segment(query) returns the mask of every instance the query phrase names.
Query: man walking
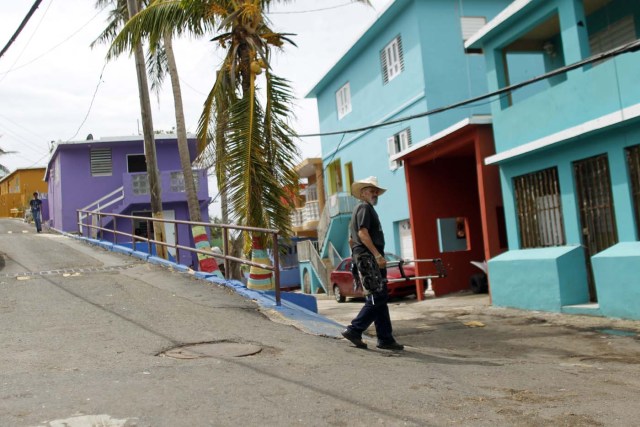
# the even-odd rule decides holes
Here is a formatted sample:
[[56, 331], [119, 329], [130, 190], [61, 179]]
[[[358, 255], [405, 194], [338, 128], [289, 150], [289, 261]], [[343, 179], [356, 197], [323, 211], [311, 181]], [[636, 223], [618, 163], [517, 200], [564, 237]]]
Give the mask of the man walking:
[[377, 348], [391, 350], [403, 350], [404, 346], [396, 342], [392, 334], [392, 328], [388, 306], [388, 294], [386, 280], [386, 260], [384, 256], [384, 237], [380, 221], [374, 207], [377, 203], [378, 199], [386, 190], [378, 186], [377, 178], [373, 176], [353, 183], [351, 187], [352, 196], [362, 200], [354, 209], [351, 220], [352, 255], [358, 271], [365, 295], [365, 305], [342, 334], [345, 338], [353, 343], [357, 348], [366, 348], [367, 344], [362, 339], [362, 334], [372, 323], [376, 324]]
[[41, 223], [41, 209], [42, 201], [38, 197], [38, 193], [34, 191], [33, 195], [33, 199], [30, 200], [30, 206], [33, 219], [38, 233], [42, 232]]

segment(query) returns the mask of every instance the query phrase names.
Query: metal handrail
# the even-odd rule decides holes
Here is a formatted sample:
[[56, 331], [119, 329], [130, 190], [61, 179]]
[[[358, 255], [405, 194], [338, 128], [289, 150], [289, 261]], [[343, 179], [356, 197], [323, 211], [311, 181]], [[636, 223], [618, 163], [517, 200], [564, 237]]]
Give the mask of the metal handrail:
[[330, 287], [328, 284], [328, 273], [326, 268], [317, 250], [310, 243], [309, 248], [310, 261], [313, 267], [320, 278], [322, 284], [328, 292], [326, 293], [330, 293], [329, 289]]
[[[343, 259], [331, 241], [329, 241], [328, 244], [328, 252], [329, 256], [328, 258], [331, 263], [333, 268], [334, 268], [338, 265], [343, 261]], [[334, 261], [337, 259], [337, 262]]]
[[[99, 212], [100, 211], [124, 199], [124, 186], [121, 186], [112, 192], [108, 194], [86, 206], [80, 209], [83, 211], [87, 211], [91, 208], [95, 206]], [[101, 202], [117, 195], [119, 196], [111, 200], [101, 206]], [[88, 215], [80, 215], [79, 219], [81, 221]], [[79, 232], [82, 232], [81, 228]]]
[[[99, 231], [102, 238], [104, 232], [111, 233], [113, 237], [113, 244], [117, 245], [117, 236], [127, 236], [131, 238], [134, 250], [137, 241], [147, 242], [150, 255], [152, 244], [166, 248], [172, 248], [176, 250], [176, 260], [179, 260], [179, 251], [184, 250], [188, 252], [213, 256], [224, 259], [225, 273], [230, 271], [230, 260], [246, 265], [252, 266], [273, 272], [275, 285], [275, 297], [277, 306], [281, 305], [279, 258], [278, 236], [280, 230], [228, 224], [214, 224], [210, 223], [180, 220], [174, 220], [100, 212], [77, 209], [77, 222], [79, 233], [83, 235], [83, 226], [90, 231]], [[229, 230], [257, 232], [272, 235], [273, 243], [272, 253], [273, 257], [273, 265], [261, 264], [249, 260], [228, 255], [229, 247]], [[193, 226], [202, 226], [209, 230], [213, 228], [218, 228], [222, 230], [223, 238], [223, 253], [219, 254], [178, 244], [177, 224]], [[151, 222], [156, 223], [173, 224], [177, 242], [171, 244], [146, 237], [134, 235], [134, 220], [141, 220], [146, 221], [148, 230]], [[131, 220], [131, 233], [127, 233], [117, 230], [117, 218]], [[102, 217], [113, 217], [112, 228], [106, 228], [99, 225], [89, 224], [95, 215], [99, 219], [98, 223], [102, 225]], [[85, 214], [83, 218], [89, 218], [89, 223], [84, 224], [81, 219], [82, 214]]]

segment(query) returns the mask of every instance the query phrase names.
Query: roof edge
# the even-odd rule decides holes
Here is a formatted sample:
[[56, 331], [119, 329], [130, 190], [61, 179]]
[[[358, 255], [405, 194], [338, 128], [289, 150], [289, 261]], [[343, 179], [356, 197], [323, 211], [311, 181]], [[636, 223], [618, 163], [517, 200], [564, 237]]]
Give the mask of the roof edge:
[[409, 149], [396, 154], [390, 157], [390, 161], [403, 160], [408, 155], [439, 140], [451, 135], [460, 130], [471, 125], [488, 125], [492, 124], [492, 115], [474, 115], [464, 119], [416, 144], [413, 144]]

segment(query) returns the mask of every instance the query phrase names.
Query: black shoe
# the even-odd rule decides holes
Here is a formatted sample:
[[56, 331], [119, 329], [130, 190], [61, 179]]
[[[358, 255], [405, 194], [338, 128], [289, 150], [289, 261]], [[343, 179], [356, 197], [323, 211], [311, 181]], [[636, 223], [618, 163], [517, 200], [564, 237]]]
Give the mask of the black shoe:
[[358, 348], [367, 348], [367, 344], [363, 341], [362, 340], [361, 336], [358, 335], [352, 331], [348, 329], [346, 329], [342, 332], [342, 336], [348, 340], [352, 343]]
[[396, 350], [401, 351], [399, 350], [404, 350], [404, 345], [398, 343], [394, 341], [393, 342], [385, 343], [379, 343], [377, 344], [377, 348], [387, 350]]

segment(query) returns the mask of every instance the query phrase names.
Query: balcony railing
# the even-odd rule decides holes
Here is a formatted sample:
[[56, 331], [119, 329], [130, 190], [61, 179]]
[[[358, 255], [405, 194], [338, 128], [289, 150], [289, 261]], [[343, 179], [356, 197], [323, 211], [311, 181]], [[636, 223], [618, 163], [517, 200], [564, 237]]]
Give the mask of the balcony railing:
[[332, 218], [342, 214], [350, 214], [353, 210], [358, 202], [358, 200], [352, 196], [345, 193], [340, 193], [330, 196], [320, 217], [318, 228], [318, 238], [319, 246], [322, 247]]
[[293, 210], [291, 214], [291, 219], [292, 227], [302, 227], [302, 226], [304, 222], [304, 208], [298, 208], [294, 210]]
[[303, 209], [303, 222], [306, 223], [314, 221], [318, 221], [320, 217], [319, 206], [318, 200], [306, 203]]

